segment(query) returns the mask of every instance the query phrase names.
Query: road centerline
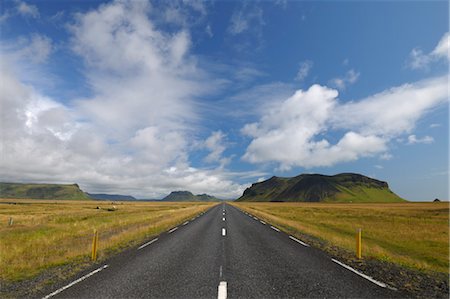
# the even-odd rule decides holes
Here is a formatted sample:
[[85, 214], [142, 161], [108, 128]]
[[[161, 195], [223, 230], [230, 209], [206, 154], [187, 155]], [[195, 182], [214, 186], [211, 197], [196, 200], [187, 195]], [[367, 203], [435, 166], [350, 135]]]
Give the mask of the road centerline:
[[226, 299], [227, 297], [227, 282], [225, 281], [221, 281], [218, 287], [218, 299]]

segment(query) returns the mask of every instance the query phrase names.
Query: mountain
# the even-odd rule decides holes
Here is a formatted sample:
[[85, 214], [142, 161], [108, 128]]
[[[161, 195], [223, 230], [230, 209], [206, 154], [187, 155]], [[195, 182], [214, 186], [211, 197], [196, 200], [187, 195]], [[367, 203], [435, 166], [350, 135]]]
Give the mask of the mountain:
[[127, 195], [111, 194], [99, 194], [87, 193], [88, 196], [93, 199], [98, 200], [109, 200], [124, 201], [137, 200], [135, 197]]
[[7, 198], [16, 199], [56, 199], [79, 200], [90, 200], [91, 198], [85, 193], [81, 190], [77, 184], [33, 184], [11, 183], [0, 183], [0, 198], [9, 199]]
[[167, 196], [162, 199], [162, 201], [219, 201], [219, 199], [218, 199], [213, 196], [212, 196], [205, 194], [195, 195], [188, 191], [173, 191]]
[[274, 176], [266, 181], [255, 183], [244, 191], [243, 195], [235, 201], [280, 201], [303, 202], [401, 202], [405, 201], [390, 190], [387, 182], [385, 182], [370, 178], [360, 174], [350, 173], [343, 173], [332, 176], [317, 174], [304, 174], [291, 178], [283, 178]]

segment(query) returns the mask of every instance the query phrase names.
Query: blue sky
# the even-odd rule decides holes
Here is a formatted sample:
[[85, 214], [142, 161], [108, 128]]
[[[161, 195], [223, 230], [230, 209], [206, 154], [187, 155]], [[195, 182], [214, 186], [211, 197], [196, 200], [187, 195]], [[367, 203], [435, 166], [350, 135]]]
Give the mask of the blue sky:
[[377, 1], [360, 3], [353, 1], [148, 1], [2, 1], [0, 20], [1, 30], [0, 62], [2, 83], [0, 87], [2, 156], [0, 172], [3, 181], [77, 183], [87, 192], [130, 194], [140, 198], [159, 198], [174, 190], [189, 190], [195, 193], [207, 193], [225, 198], [237, 198], [251, 183], [276, 176], [293, 176], [303, 173], [335, 174], [342, 172], [356, 172], [389, 182], [392, 191], [409, 200], [448, 199], [448, 115], [449, 9], [447, 1]]

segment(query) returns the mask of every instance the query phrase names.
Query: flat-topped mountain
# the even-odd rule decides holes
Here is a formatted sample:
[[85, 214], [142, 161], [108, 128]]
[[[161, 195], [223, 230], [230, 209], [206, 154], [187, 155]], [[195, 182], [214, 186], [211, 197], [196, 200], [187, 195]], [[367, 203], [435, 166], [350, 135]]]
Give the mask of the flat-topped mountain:
[[216, 197], [205, 194], [195, 195], [192, 193], [188, 191], [173, 191], [167, 196], [162, 199], [162, 201], [220, 201]]
[[77, 184], [33, 184], [11, 183], [0, 183], [0, 198], [9, 199], [7, 198], [16, 199], [57, 199], [80, 200], [90, 200], [91, 198], [85, 193], [81, 190]]
[[235, 201], [280, 201], [303, 202], [318, 202], [322, 201], [331, 202], [402, 202], [404, 200], [390, 190], [387, 182], [376, 180], [360, 174], [350, 173], [344, 173], [331, 176], [316, 174], [303, 174], [291, 178], [273, 177], [263, 182], [255, 183], [244, 191], [243, 195]]

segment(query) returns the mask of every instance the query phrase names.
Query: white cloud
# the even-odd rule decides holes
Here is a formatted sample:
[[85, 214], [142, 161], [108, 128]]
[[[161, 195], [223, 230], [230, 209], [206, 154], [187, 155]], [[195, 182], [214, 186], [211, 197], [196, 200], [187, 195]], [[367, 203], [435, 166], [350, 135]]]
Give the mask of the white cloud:
[[340, 129], [351, 129], [358, 128], [359, 131], [365, 134], [373, 134], [385, 136], [390, 139], [413, 130], [417, 121], [426, 113], [440, 104], [444, 103], [448, 100], [447, 87], [447, 77], [438, 77], [396, 87], [384, 91], [355, 102], [348, 102], [343, 104], [334, 112], [332, 122], [333, 127]]
[[26, 2], [22, 1], [17, 1], [17, 10], [19, 14], [25, 17], [28, 17], [39, 18], [40, 15], [37, 6], [28, 4]]
[[450, 42], [450, 32], [446, 32], [442, 37], [434, 49], [434, 50], [427, 54], [423, 53], [423, 51], [419, 48], [415, 48], [411, 51], [410, 56], [409, 67], [412, 69], [427, 69], [431, 63], [444, 59], [448, 61], [450, 60], [450, 52], [449, 48]]
[[205, 161], [209, 163], [219, 163], [221, 168], [230, 162], [230, 158], [223, 157], [223, 153], [226, 149], [226, 146], [224, 144], [226, 136], [222, 131], [215, 131], [204, 141], [204, 147], [211, 152], [205, 157]]
[[36, 63], [41, 63], [46, 62], [53, 50], [52, 40], [48, 36], [35, 34], [31, 38], [28, 46], [23, 49], [25, 55], [32, 61]]
[[302, 62], [301, 61], [299, 69], [295, 78], [296, 81], [303, 81], [308, 75], [310, 71], [313, 66], [313, 62], [309, 60], [306, 60]]
[[434, 138], [430, 136], [425, 136], [422, 138], [417, 138], [416, 135], [413, 134], [408, 136], [408, 144], [415, 144], [419, 143], [424, 144], [430, 144], [434, 142]]
[[[306, 91], [300, 90], [277, 107], [264, 114], [258, 122], [248, 124], [243, 127], [242, 133], [253, 138], [242, 159], [252, 163], [261, 163], [274, 162], [279, 164], [280, 169], [285, 170], [295, 166], [307, 167], [330, 166], [338, 163], [356, 160], [362, 157], [379, 155], [381, 159], [389, 159], [389, 142], [400, 135], [411, 132], [414, 128], [417, 121], [431, 109], [447, 101], [447, 82], [445, 77], [441, 77], [405, 85], [391, 89], [356, 102], [340, 103], [337, 98], [338, 91], [314, 84]], [[343, 136], [334, 144], [324, 137], [331, 133], [344, 131]]]
[[374, 165], [375, 168], [379, 169], [383, 169], [385, 168], [381, 165]]
[[330, 85], [340, 90], [345, 90], [347, 86], [354, 84], [358, 79], [360, 75], [360, 73], [355, 71], [354, 69], [350, 69], [343, 77], [337, 77], [330, 80]]
[[[78, 182], [86, 191], [117, 193], [148, 197], [159, 197], [173, 190], [183, 189], [226, 197], [234, 197], [241, 194], [245, 186], [232, 182], [223, 168], [204, 170], [191, 167], [189, 161], [189, 151], [195, 141], [193, 132], [199, 125], [196, 98], [205, 94], [209, 89], [202, 84], [208, 77], [204, 70], [197, 68], [195, 57], [190, 54], [191, 38], [186, 28], [169, 32], [159, 30], [148, 17], [152, 8], [146, 1], [114, 1], [84, 13], [77, 14], [70, 30], [72, 37], [70, 44], [85, 64], [84, 75], [91, 89], [91, 96], [64, 103], [43, 94], [38, 89], [24, 83], [21, 73], [14, 73], [5, 63], [1, 69], [0, 101], [2, 122], [0, 175], [3, 180], [66, 183]], [[48, 56], [43, 39], [37, 38], [33, 44], [40, 62]], [[8, 63], [27, 63], [26, 55], [15, 55], [17, 59]], [[221, 150], [219, 141], [213, 151], [218, 154]], [[2, 52], [17, 51], [16, 47]], [[44, 70], [40, 69], [42, 76], [46, 76]]]

